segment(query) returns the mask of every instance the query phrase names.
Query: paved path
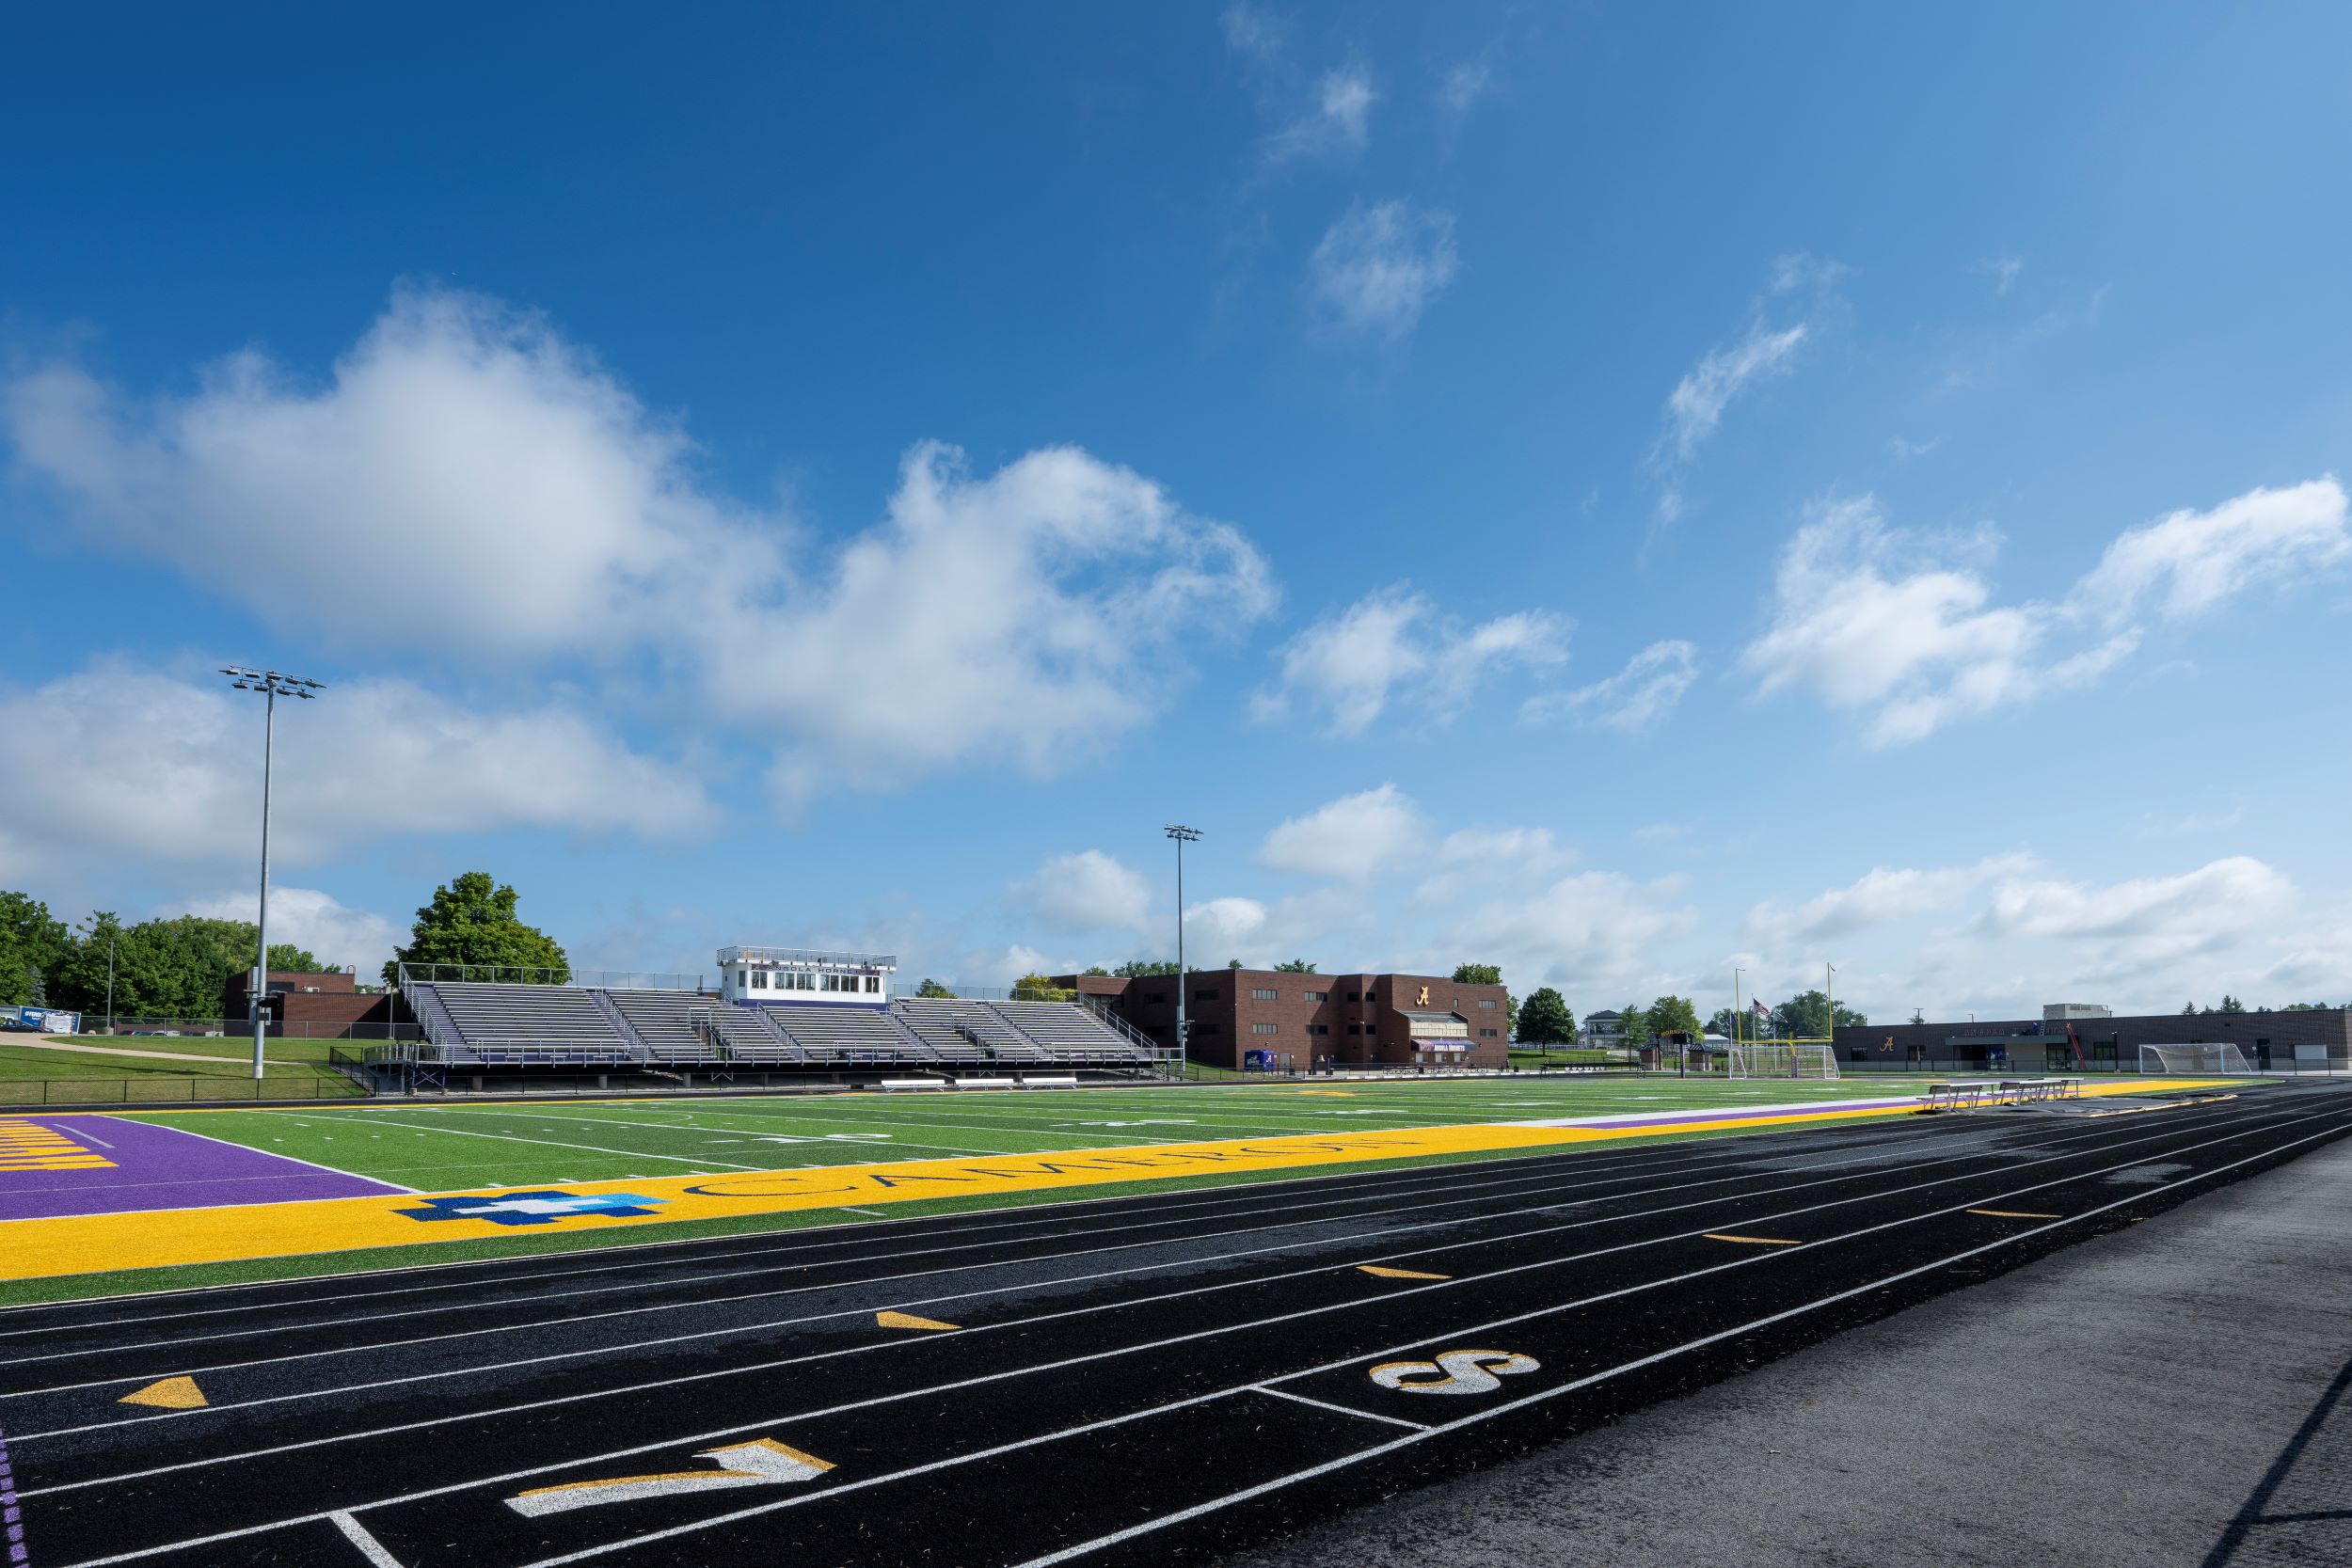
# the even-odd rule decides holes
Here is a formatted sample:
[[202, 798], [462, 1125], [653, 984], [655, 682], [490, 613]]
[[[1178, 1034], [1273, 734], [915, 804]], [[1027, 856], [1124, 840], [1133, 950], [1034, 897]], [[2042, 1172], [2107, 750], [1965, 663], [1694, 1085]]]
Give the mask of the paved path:
[[1419, 1568], [1440, 1554], [1450, 1568], [1533, 1568], [1601, 1561], [1618, 1568], [1883, 1568], [1886, 1565], [2066, 1563], [2071, 1568], [2247, 1568], [2352, 1561], [2352, 1141], [2200, 1198], [2147, 1226], [2103, 1238], [1620, 1422], [1451, 1481], [1398, 1494], [1272, 1547], [1221, 1560], [1224, 1568]]
[[249, 1068], [249, 1058], [121, 1048], [100, 1047], [56, 1041], [35, 1041], [20, 1039], [11, 1035], [0, 1035], [0, 1048], [58, 1051], [105, 1055], [223, 1064]]

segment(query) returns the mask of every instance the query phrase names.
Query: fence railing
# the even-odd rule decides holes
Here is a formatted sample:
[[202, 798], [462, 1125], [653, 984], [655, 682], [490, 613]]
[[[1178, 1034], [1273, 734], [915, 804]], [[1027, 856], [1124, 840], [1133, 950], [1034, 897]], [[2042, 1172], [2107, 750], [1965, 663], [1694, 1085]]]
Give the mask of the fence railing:
[[247, 1100], [262, 1101], [359, 1098], [368, 1094], [359, 1085], [342, 1077], [313, 1076], [273, 1078], [183, 1076], [173, 1074], [151, 1077], [0, 1081], [0, 1105], [18, 1109], [33, 1107], [143, 1105]]
[[540, 967], [444, 963], [402, 963], [397, 972], [402, 988], [413, 982], [563, 986], [632, 990], [711, 990], [710, 975], [610, 970], [556, 969]]
[[[253, 1027], [247, 1019], [134, 1018], [117, 1016], [110, 1030], [103, 1017], [85, 1016], [83, 1029], [76, 1035], [56, 1038], [80, 1040], [121, 1039], [129, 1050], [142, 1041], [153, 1040], [226, 1038], [250, 1040]], [[421, 1037], [421, 1031], [415, 1022], [294, 1021], [268, 1025], [268, 1039], [359, 1040], [414, 1040]], [[0, 1046], [18, 1036], [0, 1032]]]

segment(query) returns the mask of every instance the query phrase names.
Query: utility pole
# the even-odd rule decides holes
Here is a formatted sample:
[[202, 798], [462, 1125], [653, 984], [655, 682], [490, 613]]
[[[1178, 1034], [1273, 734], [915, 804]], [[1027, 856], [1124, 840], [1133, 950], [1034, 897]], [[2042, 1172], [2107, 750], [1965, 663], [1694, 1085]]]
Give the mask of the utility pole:
[[1744, 969], [1735, 966], [1735, 1005], [1733, 1016], [1734, 1029], [1733, 1041], [1738, 1044], [1743, 1040], [1743, 1017], [1740, 980]]
[[1202, 835], [1200, 830], [1181, 825], [1168, 825], [1164, 834], [1175, 843], [1177, 869], [1176, 892], [1177, 912], [1177, 996], [1176, 1038], [1180, 1055], [1180, 1072], [1188, 1060], [1187, 1000], [1188, 977], [1184, 958], [1184, 927], [1183, 849], [1185, 843], [1199, 841]]
[[230, 676], [235, 689], [257, 691], [265, 695], [265, 733], [260, 890], [257, 924], [257, 960], [247, 996], [253, 1026], [252, 1076], [258, 1086], [265, 1072], [264, 1046], [267, 1022], [268, 938], [267, 933], [268, 847], [274, 742], [275, 700], [279, 693], [303, 700], [313, 700], [322, 683], [273, 671], [257, 671], [239, 666], [224, 667], [219, 673]]

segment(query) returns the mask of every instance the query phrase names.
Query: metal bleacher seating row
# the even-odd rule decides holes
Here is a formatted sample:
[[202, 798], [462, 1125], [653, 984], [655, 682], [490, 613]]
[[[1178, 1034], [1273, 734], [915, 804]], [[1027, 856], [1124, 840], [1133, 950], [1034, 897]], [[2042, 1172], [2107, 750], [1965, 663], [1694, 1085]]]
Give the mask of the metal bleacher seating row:
[[954, 998], [901, 998], [883, 1007], [816, 1004], [741, 1006], [690, 990], [443, 982], [410, 984], [409, 1003], [439, 1059], [453, 1064], [491, 1065], [733, 1062], [818, 1067], [1128, 1067], [1150, 1062], [1151, 1051], [1077, 1003], [993, 1002]]

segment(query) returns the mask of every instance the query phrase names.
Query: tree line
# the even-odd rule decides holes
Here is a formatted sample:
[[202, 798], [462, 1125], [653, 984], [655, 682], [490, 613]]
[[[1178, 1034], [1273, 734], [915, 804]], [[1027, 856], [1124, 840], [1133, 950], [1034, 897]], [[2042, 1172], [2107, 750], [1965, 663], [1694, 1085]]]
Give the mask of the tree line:
[[[107, 1016], [111, 961], [112, 1015], [118, 1018], [214, 1019], [220, 1016], [226, 982], [250, 971], [259, 933], [255, 923], [186, 914], [125, 924], [115, 911], [98, 911], [70, 925], [29, 893], [0, 890], [0, 1005], [40, 1006], [81, 1012], [88, 1022]], [[558, 984], [571, 977], [564, 951], [551, 937], [519, 920], [516, 890], [482, 872], [468, 872], [437, 888], [430, 902], [417, 910], [408, 941], [384, 967], [381, 979], [389, 988], [402, 962], [485, 965], [539, 970]], [[318, 957], [295, 944], [272, 942], [267, 960], [272, 972], [321, 972]]]

